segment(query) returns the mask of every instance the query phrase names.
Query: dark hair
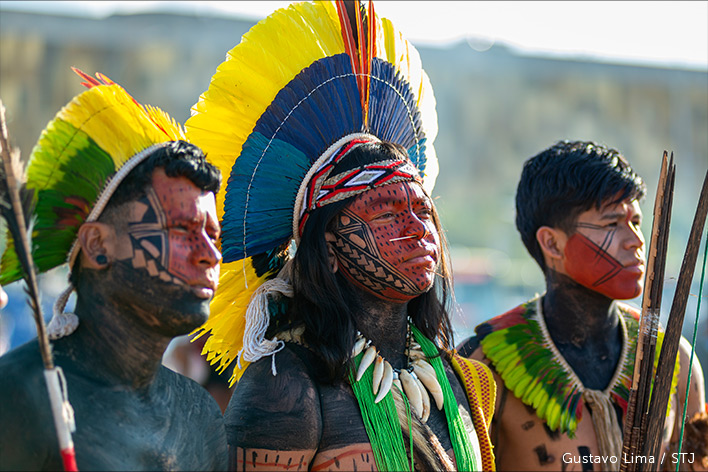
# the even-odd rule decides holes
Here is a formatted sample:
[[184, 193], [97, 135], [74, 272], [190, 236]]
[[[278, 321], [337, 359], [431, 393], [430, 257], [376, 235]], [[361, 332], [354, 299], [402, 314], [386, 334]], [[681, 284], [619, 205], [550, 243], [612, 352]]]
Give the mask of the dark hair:
[[[120, 207], [126, 203], [140, 199], [146, 195], [146, 190], [152, 183], [153, 172], [157, 168], [163, 168], [167, 177], [185, 177], [201, 190], [217, 193], [221, 185], [221, 174], [218, 168], [206, 161], [205, 155], [201, 149], [193, 144], [181, 140], [170, 142], [165, 146], [157, 149], [131, 171], [117, 187], [100, 216], [98, 220], [102, 222], [119, 222], [122, 217]], [[77, 288], [81, 270], [78, 257], [72, 269], [69, 281]]]
[[614, 203], [630, 199], [642, 200], [646, 193], [646, 185], [619, 151], [588, 141], [560, 141], [554, 145], [526, 161], [518, 184], [516, 198], [516, 225], [524, 244], [531, 255], [545, 272], [546, 267], [541, 249], [536, 238], [536, 231], [543, 226], [556, 227], [568, 233], [572, 233], [578, 215], [594, 207], [598, 209], [609, 200]]
[[[305, 327], [304, 340], [317, 357], [322, 361], [324, 368], [320, 373], [323, 380], [331, 382], [343, 380], [349, 368], [349, 358], [355, 340], [356, 328], [355, 320], [362, 307], [352, 284], [339, 272], [333, 273], [330, 267], [325, 232], [331, 229], [335, 216], [357, 197], [351, 197], [342, 201], [326, 205], [312, 212], [306, 224], [293, 261], [293, 280], [294, 296], [286, 310], [276, 317], [273, 332], [300, 325]], [[438, 274], [432, 289], [409, 302], [408, 312], [415, 325], [430, 339], [438, 339], [444, 348], [449, 349], [453, 346], [452, 330], [449, 313], [453, 300], [452, 282], [447, 244], [440, 226], [438, 214], [433, 206], [433, 221], [439, 233], [442, 248]], [[396, 154], [406, 152], [402, 147], [386, 143], [372, 143], [356, 147], [333, 171], [334, 175], [362, 165], [367, 161], [379, 160], [392, 157], [400, 159]]]
[[195, 145], [184, 141], [173, 141], [155, 151], [127, 175], [112, 195], [100, 219], [114, 208], [128, 202], [136, 200], [146, 195], [146, 188], [151, 184], [154, 170], [159, 167], [164, 169], [165, 173], [168, 177], [184, 177], [188, 179], [198, 188], [202, 190], [217, 193], [221, 185], [221, 175], [219, 169], [207, 162], [203, 151]]

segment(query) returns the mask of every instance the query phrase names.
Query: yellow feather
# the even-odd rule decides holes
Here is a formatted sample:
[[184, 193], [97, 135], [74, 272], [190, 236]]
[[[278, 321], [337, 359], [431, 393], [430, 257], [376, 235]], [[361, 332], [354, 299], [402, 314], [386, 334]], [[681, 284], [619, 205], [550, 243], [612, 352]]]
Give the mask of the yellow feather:
[[207, 91], [202, 94], [197, 104], [192, 107], [193, 115], [186, 123], [188, 139], [206, 151], [214, 165], [219, 167], [225, 177], [229, 175], [234, 161], [241, 151], [243, 144], [252, 131], [255, 124], [280, 90], [302, 70], [321, 58], [342, 52], [344, 48], [335, 8], [331, 5], [319, 2], [294, 4], [285, 9], [278, 10], [255, 26], [243, 36], [241, 43], [227, 52], [227, 60], [218, 66]]
[[[111, 85], [94, 87], [77, 96], [65, 107], [60, 111], [57, 117], [66, 121], [85, 132], [104, 150], [109, 153], [119, 167], [131, 157], [137, 153], [153, 144], [172, 140], [171, 135], [164, 132], [155, 125], [147, 111], [135, 101], [123, 88], [117, 85]], [[167, 124], [167, 120], [162, 117], [161, 122]], [[170, 125], [168, 129], [174, 127]]]
[[[210, 305], [210, 316], [206, 323], [192, 333], [196, 339], [201, 336], [211, 334], [206, 341], [202, 353], [207, 355], [207, 360], [213, 365], [218, 364], [218, 368], [221, 372], [234, 360], [243, 346], [243, 336], [245, 328], [245, 314], [252, 294], [266, 279], [267, 275], [258, 277], [251, 263], [251, 258], [229, 263], [222, 263], [218, 289]], [[248, 363], [243, 363], [243, 369], [234, 366], [234, 374], [231, 380], [232, 385], [240, 376]]]
[[149, 105], [145, 105], [144, 108], [155, 125], [159, 127], [171, 141], [182, 140], [186, 140], [186, 138], [182, 126], [178, 123], [164, 111], [156, 107]]

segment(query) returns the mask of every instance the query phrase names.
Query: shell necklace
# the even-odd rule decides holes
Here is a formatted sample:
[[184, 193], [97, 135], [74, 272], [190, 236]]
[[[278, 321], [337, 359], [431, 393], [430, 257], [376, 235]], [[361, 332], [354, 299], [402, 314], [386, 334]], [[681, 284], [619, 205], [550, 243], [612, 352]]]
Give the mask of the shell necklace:
[[444, 407], [444, 396], [433, 367], [428, 361], [419, 344], [412, 338], [409, 324], [408, 328], [405, 354], [409, 360], [406, 369], [394, 369], [386, 359], [381, 356], [375, 346], [358, 331], [351, 358], [357, 357], [363, 350], [363, 355], [356, 374], [356, 382], [360, 380], [368, 368], [373, 364], [373, 394], [376, 395], [374, 402], [379, 403], [389, 392], [394, 384], [405, 393], [412, 408], [424, 424], [429, 417], [431, 404], [430, 396], [432, 396], [439, 411]]

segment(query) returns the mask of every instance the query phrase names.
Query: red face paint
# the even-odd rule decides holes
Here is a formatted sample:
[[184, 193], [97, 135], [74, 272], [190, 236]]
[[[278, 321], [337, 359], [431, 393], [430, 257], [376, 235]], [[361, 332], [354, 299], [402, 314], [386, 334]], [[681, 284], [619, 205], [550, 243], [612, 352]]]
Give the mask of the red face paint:
[[602, 294], [612, 299], [630, 299], [638, 296], [642, 290], [642, 285], [641, 281], [644, 271], [643, 263], [625, 267], [607, 252], [581, 233], [576, 232], [568, 240], [565, 247], [565, 270], [570, 277], [580, 284], [592, 290]]
[[644, 260], [636, 260], [634, 264], [624, 266], [606, 251], [582, 234], [576, 232], [568, 240], [565, 246], [565, 270], [570, 277], [581, 285], [604, 295], [614, 300], [625, 300], [639, 296], [642, 292], [642, 277], [644, 273]]
[[575, 231], [566, 242], [564, 252], [564, 268], [567, 275], [580, 284], [612, 299], [629, 299], [639, 296], [642, 290], [642, 280], [644, 272], [644, 239], [640, 228], [642, 215], [637, 200], [617, 202], [611, 199], [599, 208], [592, 208], [578, 215]]
[[134, 220], [130, 222], [128, 231], [132, 244], [132, 263], [134, 268], [144, 268], [151, 276], [180, 285], [188, 285], [197, 297], [206, 299], [212, 297], [218, 281], [220, 254], [215, 245], [219, 232], [213, 193], [201, 190], [185, 177], [173, 178], [166, 176], [163, 170], [158, 167], [153, 176], [153, 186], [148, 189], [146, 198], [140, 200], [134, 212]]
[[424, 293], [432, 287], [440, 251], [440, 243], [432, 216], [432, 203], [418, 183], [402, 182], [376, 188], [361, 194], [338, 216], [334, 247], [340, 267], [347, 278], [359, 287], [384, 300], [399, 302], [408, 301]]

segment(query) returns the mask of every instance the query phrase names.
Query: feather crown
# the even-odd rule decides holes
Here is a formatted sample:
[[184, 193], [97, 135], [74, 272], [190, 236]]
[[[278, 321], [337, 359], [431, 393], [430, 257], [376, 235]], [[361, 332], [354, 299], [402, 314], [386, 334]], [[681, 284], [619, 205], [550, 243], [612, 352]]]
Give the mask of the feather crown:
[[[73, 263], [79, 251], [76, 241], [78, 229], [84, 222], [96, 220], [121, 181], [133, 168], [159, 146], [171, 141], [185, 139], [182, 127], [160, 109], [140, 104], [119, 85], [100, 73], [93, 78], [77, 69], [73, 70], [86, 81], [81, 84], [90, 88], [75, 97], [61, 109], [43, 131], [29, 158], [26, 187], [34, 193], [34, 224], [32, 234], [34, 260], [39, 272], [45, 272], [66, 262]], [[2, 257], [0, 284], [10, 283], [22, 277], [21, 269], [10, 239]]]
[[[324, 159], [355, 139], [390, 141], [407, 149], [408, 159], [395, 165], [400, 174], [414, 174], [430, 193], [437, 174], [437, 162], [432, 144], [438, 130], [433, 92], [417, 51], [387, 19], [376, 16], [372, 0], [367, 5], [339, 0], [296, 3], [276, 11], [250, 29], [217, 68], [206, 91], [200, 97], [185, 125], [188, 140], [201, 147], [229, 180], [217, 196], [217, 212], [222, 224], [222, 262], [220, 286], [211, 307], [211, 318], [197, 333], [211, 333], [204, 350], [209, 361], [224, 370], [242, 349], [247, 307], [252, 294], [267, 280], [274, 278], [288, 257], [287, 245], [298, 238], [299, 213], [312, 202], [307, 201], [309, 179], [320, 171]], [[240, 376], [241, 368], [235, 369], [233, 381]]]

